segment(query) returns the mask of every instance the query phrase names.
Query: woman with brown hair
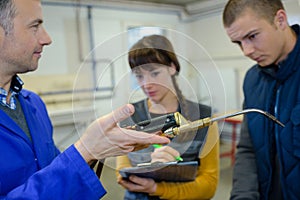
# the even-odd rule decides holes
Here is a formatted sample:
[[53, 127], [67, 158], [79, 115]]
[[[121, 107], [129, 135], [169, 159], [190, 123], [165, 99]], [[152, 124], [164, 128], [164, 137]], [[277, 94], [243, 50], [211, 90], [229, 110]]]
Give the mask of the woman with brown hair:
[[[129, 180], [125, 180], [118, 174], [118, 183], [124, 187], [126, 191], [124, 199], [194, 199], [209, 199], [213, 197], [217, 186], [219, 175], [219, 150], [218, 131], [217, 124], [213, 124], [212, 126], [198, 130], [193, 133], [181, 134], [173, 139], [170, 144], [156, 149], [152, 146], [134, 153], [130, 153], [126, 156], [121, 156], [117, 158], [117, 171], [125, 167], [135, 166], [140, 163], [151, 162], [167, 162], [174, 161], [176, 157], [180, 156], [185, 161], [199, 161], [197, 176], [194, 181], [186, 182], [156, 182], [153, 179], [134, 176], [130, 176]], [[128, 58], [131, 69], [137, 80], [139, 86], [141, 87], [147, 98], [134, 103], [135, 111], [133, 116], [122, 122], [125, 126], [164, 115], [169, 113], [180, 112], [186, 119], [191, 121], [207, 117], [211, 117], [211, 107], [193, 102], [184, 97], [177, 83], [176, 78], [180, 70], [180, 65], [171, 43], [167, 38], [161, 35], [151, 35], [142, 38], [130, 49]]]

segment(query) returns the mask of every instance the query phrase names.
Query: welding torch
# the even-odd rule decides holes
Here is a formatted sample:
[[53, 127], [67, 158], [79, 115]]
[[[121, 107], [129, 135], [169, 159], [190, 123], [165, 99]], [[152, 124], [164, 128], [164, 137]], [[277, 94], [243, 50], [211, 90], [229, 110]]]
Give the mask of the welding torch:
[[214, 118], [209, 117], [190, 122], [186, 119], [178, 112], [173, 113], [143, 121], [138, 123], [131, 127], [132, 129], [140, 131], [148, 132], [152, 132], [161, 131], [161, 135], [170, 138], [172, 138], [182, 133], [191, 131], [195, 131], [202, 128], [206, 127], [217, 121], [236, 116], [252, 112], [256, 112], [263, 115], [267, 117], [271, 120], [283, 127], [286, 126], [277, 119], [277, 118], [269, 113], [259, 109], [247, 109], [233, 113], [227, 114], [221, 116], [213, 117]]

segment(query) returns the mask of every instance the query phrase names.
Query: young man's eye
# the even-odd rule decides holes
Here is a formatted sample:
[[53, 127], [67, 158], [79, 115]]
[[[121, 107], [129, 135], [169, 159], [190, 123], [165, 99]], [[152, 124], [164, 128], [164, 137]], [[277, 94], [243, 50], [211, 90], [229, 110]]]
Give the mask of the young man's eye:
[[249, 38], [251, 40], [256, 38], [257, 37], [257, 33], [250, 35]]
[[232, 42], [240, 47], [242, 46], [242, 42], [240, 41], [232, 41]]

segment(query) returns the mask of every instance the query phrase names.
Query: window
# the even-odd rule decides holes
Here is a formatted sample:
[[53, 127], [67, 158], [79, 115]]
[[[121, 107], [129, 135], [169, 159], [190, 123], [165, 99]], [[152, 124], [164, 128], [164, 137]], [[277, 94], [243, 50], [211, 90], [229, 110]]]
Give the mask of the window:
[[165, 35], [165, 30], [159, 27], [147, 27], [142, 26], [138, 27], [129, 27], [128, 30], [128, 48], [129, 48], [140, 39], [145, 36], [154, 34]]

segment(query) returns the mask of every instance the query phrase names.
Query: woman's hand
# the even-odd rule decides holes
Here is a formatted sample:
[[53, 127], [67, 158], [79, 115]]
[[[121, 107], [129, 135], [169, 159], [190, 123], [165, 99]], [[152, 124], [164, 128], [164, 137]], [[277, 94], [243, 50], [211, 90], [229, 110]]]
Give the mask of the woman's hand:
[[176, 150], [173, 148], [169, 146], [163, 146], [159, 148], [155, 148], [155, 150], [151, 155], [152, 161], [151, 159], [152, 164], [154, 162], [168, 162], [175, 161], [177, 157], [178, 158], [180, 157], [180, 153]]
[[121, 177], [118, 177], [118, 183], [122, 186], [129, 191], [134, 192], [141, 192], [151, 194], [156, 192], [156, 187], [157, 187], [156, 183], [153, 179], [147, 178], [143, 178], [132, 175], [129, 178], [129, 180], [122, 179]]

